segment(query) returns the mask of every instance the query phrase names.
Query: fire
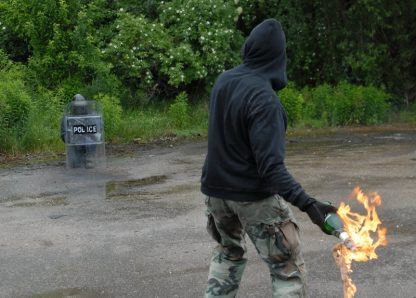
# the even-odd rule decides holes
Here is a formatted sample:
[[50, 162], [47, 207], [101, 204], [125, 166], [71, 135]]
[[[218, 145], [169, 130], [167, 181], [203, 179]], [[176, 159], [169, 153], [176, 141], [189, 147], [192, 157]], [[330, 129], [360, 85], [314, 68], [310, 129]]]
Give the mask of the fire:
[[[352, 271], [351, 267], [352, 261], [362, 262], [366, 262], [373, 259], [377, 259], [377, 255], [375, 251], [377, 247], [387, 245], [387, 241], [386, 236], [387, 232], [386, 228], [381, 227], [381, 223], [375, 208], [381, 204], [381, 197], [375, 192], [370, 194], [370, 196], [366, 196], [358, 186], [353, 190], [352, 194], [359, 203], [363, 205], [368, 214], [362, 215], [358, 213], [352, 212], [350, 206], [342, 202], [337, 212], [344, 224], [344, 229], [350, 237], [355, 246], [355, 250], [349, 250], [342, 244], [337, 244], [333, 250], [333, 255], [340, 269], [344, 288], [344, 298], [350, 298], [354, 297], [356, 291], [356, 287], [349, 276]], [[373, 238], [377, 233], [377, 242]]]

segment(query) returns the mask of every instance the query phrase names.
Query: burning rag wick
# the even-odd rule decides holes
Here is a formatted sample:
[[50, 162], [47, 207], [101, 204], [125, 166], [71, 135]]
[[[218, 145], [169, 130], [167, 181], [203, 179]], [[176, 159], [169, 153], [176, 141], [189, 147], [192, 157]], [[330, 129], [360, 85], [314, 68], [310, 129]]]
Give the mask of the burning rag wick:
[[[376, 248], [381, 245], [383, 246], [387, 245], [386, 235], [387, 230], [381, 227], [381, 222], [375, 208], [381, 204], [381, 197], [376, 193], [371, 193], [370, 198], [364, 194], [359, 187], [355, 187], [352, 193], [357, 201], [364, 206], [367, 212], [366, 216], [351, 212], [350, 206], [343, 203], [342, 202], [338, 210], [338, 214], [344, 223], [344, 229], [350, 237], [354, 245], [354, 249], [351, 250], [341, 243], [336, 245], [333, 249], [333, 256], [337, 264], [340, 268], [343, 284], [344, 298], [353, 298], [357, 289], [349, 275], [352, 271], [351, 266], [353, 261], [362, 262], [366, 262], [372, 259], [377, 259]], [[376, 232], [379, 239], [375, 242], [372, 236]]]

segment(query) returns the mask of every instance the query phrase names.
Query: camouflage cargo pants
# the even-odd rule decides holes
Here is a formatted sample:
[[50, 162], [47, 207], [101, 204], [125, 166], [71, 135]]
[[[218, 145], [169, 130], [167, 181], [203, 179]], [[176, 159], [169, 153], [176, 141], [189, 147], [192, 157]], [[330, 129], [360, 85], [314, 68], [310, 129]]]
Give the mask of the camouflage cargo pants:
[[208, 218], [207, 230], [219, 244], [211, 260], [207, 287], [205, 293], [206, 298], [215, 297], [227, 298], [236, 296], [246, 262], [244, 255], [246, 250], [244, 237], [246, 233], [256, 248], [258, 253], [268, 266], [271, 273], [273, 297], [282, 297], [286, 298], [297, 297], [306, 297], [304, 282], [304, 264], [300, 249], [299, 232], [291, 210], [285, 201], [279, 196], [275, 195], [257, 202], [238, 202], [210, 197], [206, 197], [207, 214]]

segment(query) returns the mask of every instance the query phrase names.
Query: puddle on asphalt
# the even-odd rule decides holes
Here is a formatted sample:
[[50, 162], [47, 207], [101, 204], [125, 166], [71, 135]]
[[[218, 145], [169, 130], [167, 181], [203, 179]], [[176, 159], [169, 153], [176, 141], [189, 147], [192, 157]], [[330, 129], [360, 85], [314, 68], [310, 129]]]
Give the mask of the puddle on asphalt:
[[140, 179], [120, 181], [111, 181], [106, 184], [106, 200], [114, 201], [118, 202], [116, 210], [117, 215], [129, 216], [139, 219], [152, 217], [157, 218], [171, 218], [188, 212], [193, 206], [187, 202], [175, 199], [175, 196], [169, 198], [169, 200], [162, 200], [170, 195], [194, 191], [199, 189], [199, 183], [189, 183], [177, 185], [162, 185], [167, 181], [167, 176], [163, 175], [161, 176], [151, 176]]
[[57, 196], [59, 197], [45, 198], [36, 198], [27, 200], [24, 202], [20, 202], [13, 205], [13, 207], [33, 207], [31, 206], [39, 207], [56, 206], [60, 206], [67, 205], [66, 198], [65, 196]]
[[106, 193], [106, 199], [109, 200], [132, 199], [150, 199], [161, 198], [150, 191], [143, 188], [150, 186], [164, 183], [167, 179], [167, 175], [161, 175], [159, 176], [151, 176], [139, 179], [135, 179], [122, 181], [111, 181], [107, 182], [105, 187]]
[[61, 289], [55, 290], [48, 292], [33, 295], [29, 296], [25, 296], [25, 298], [108, 298], [111, 296], [108, 294], [103, 290], [79, 289], [81, 288], [69, 288], [67, 289]]
[[373, 138], [378, 139], [395, 140], [397, 141], [402, 140], [406, 140], [410, 138], [410, 136], [406, 134], [399, 133], [395, 133], [395, 134], [388, 135], [376, 136]]
[[61, 194], [55, 193], [43, 193], [38, 195], [18, 197], [10, 197], [1, 204], [8, 207], [45, 207], [60, 206], [67, 205], [66, 197]]

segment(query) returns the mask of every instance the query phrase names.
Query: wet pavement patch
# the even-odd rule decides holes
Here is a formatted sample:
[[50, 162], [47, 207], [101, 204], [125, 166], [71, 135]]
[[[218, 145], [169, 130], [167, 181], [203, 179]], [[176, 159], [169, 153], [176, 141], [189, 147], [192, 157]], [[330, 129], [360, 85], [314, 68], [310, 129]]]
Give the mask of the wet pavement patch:
[[111, 181], [106, 184], [106, 199], [114, 208], [113, 214], [125, 219], [127, 217], [136, 219], [151, 218], [172, 218], [184, 214], [193, 208], [193, 204], [189, 202], [185, 202], [178, 198], [177, 195], [187, 193], [198, 190], [199, 185], [196, 183], [189, 183], [176, 185], [166, 184], [167, 176], [151, 176], [135, 180], [115, 181]]
[[21, 297], [24, 298], [70, 298], [68, 297], [75, 298], [108, 298], [111, 296], [105, 292], [107, 291], [101, 290], [84, 289], [76, 288], [67, 288], [65, 289], [59, 289], [44, 293], [27, 296]]
[[62, 195], [62, 193], [46, 193], [30, 196], [14, 197], [10, 197], [3, 201], [2, 205], [6, 207], [47, 207], [67, 205], [66, 196]]
[[130, 200], [134, 199], [138, 200], [155, 199], [161, 198], [148, 189], [149, 186], [161, 184], [167, 180], [167, 176], [163, 175], [158, 176], [151, 176], [139, 179], [126, 180], [122, 181], [111, 181], [107, 182], [105, 187], [107, 200], [116, 200], [125, 199]]

